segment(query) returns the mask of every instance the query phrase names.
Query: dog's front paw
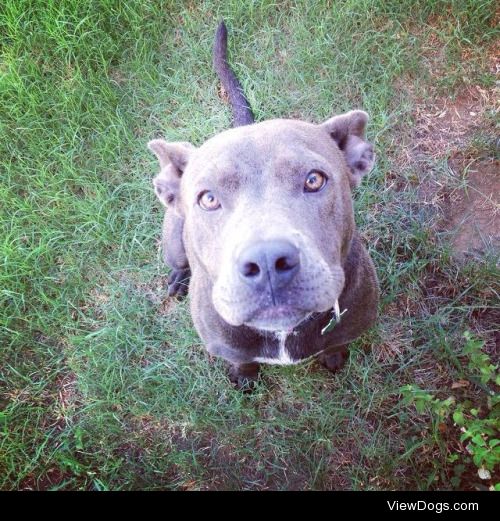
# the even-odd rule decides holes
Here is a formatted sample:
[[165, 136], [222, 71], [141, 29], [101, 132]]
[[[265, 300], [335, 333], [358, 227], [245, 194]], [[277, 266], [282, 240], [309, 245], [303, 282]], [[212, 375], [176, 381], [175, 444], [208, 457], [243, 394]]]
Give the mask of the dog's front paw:
[[246, 394], [252, 393], [255, 389], [257, 384], [257, 379], [251, 378], [241, 375], [234, 378], [230, 378], [232, 383], [237, 390], [242, 392]]
[[257, 383], [259, 372], [259, 363], [248, 363], [250, 364], [230, 365], [229, 372], [229, 378], [232, 384], [239, 390], [245, 393], [251, 393], [255, 388]]
[[189, 267], [184, 269], [172, 269], [172, 270], [168, 278], [168, 296], [175, 296], [182, 297], [186, 295], [188, 291], [189, 281], [191, 273]]
[[326, 368], [333, 373], [334, 373], [340, 370], [344, 367], [348, 352], [344, 350], [328, 353], [324, 353], [320, 354], [318, 358], [320, 363]]

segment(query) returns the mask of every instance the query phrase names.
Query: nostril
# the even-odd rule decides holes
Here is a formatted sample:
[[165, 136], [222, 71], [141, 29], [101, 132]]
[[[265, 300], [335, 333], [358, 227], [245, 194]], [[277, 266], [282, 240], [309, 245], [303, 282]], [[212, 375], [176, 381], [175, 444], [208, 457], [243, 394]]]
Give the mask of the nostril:
[[297, 264], [291, 261], [293, 260], [286, 257], [281, 257], [276, 260], [275, 264], [275, 268], [277, 272], [287, 271], [293, 268], [293, 267]]
[[276, 271], [287, 271], [289, 268], [290, 270], [289, 266], [288, 261], [286, 257], [281, 257], [277, 259], [275, 263], [275, 267]]
[[243, 265], [242, 274], [246, 277], [255, 277], [260, 273], [260, 269], [258, 265], [256, 263], [248, 262]]

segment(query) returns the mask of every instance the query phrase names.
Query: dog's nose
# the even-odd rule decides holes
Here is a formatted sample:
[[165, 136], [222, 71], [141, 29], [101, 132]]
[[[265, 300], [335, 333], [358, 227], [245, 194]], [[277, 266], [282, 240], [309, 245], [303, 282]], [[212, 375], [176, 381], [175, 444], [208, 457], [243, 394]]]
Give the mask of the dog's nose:
[[294, 245], [285, 240], [270, 240], [268, 241], [259, 241], [248, 246], [242, 250], [237, 261], [237, 268], [240, 275], [245, 282], [253, 286], [259, 286], [269, 282], [274, 289], [287, 286], [299, 270], [300, 260], [300, 252]]

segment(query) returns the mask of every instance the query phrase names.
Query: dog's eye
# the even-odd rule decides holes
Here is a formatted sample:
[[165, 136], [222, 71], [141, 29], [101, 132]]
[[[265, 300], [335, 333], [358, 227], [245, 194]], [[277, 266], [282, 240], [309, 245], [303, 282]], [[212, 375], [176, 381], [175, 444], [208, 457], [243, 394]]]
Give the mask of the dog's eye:
[[210, 211], [215, 210], [220, 207], [220, 203], [215, 195], [210, 191], [206, 191], [199, 195], [198, 203], [203, 210]]
[[304, 186], [304, 192], [317, 192], [321, 190], [326, 184], [327, 178], [324, 174], [318, 171], [313, 170], [307, 175]]

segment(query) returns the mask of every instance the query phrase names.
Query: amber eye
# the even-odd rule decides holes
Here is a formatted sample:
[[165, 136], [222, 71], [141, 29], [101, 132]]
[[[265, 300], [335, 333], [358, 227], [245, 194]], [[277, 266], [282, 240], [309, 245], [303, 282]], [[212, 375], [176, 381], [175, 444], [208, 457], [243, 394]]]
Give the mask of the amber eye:
[[309, 192], [317, 192], [321, 190], [326, 184], [327, 178], [324, 174], [318, 171], [312, 171], [307, 175], [304, 186], [304, 191]]
[[210, 191], [205, 191], [199, 196], [198, 203], [202, 209], [208, 211], [212, 211], [217, 209], [220, 207], [220, 203], [216, 196]]

